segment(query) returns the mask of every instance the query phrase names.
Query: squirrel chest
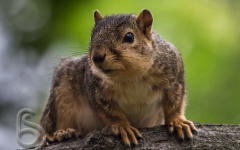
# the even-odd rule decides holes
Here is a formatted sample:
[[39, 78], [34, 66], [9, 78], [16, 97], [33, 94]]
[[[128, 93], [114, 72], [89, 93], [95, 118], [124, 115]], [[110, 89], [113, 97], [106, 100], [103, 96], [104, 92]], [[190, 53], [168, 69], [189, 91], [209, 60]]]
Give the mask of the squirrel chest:
[[134, 80], [130, 80], [125, 82], [117, 82], [115, 83], [111, 86], [114, 91], [113, 98], [117, 103], [124, 113], [131, 124], [139, 128], [157, 126], [155, 125], [163, 124], [164, 119], [162, 115], [161, 102], [163, 94], [163, 91], [155, 90], [143, 79], [138, 79]]

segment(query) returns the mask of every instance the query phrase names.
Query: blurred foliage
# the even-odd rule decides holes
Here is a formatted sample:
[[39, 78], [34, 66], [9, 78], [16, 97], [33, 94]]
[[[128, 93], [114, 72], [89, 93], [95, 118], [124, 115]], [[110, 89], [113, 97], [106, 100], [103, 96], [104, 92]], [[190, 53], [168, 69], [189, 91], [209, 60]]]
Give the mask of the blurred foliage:
[[[58, 0], [2, 0], [1, 10], [2, 16], [6, 30], [8, 30], [14, 42], [18, 52], [25, 51], [37, 51], [39, 59], [48, 51], [52, 43], [65, 40], [77, 42], [79, 47], [75, 48], [63, 48], [67, 51], [72, 51], [81, 53], [87, 51], [92, 27], [94, 25], [93, 18], [93, 11], [97, 9], [104, 15], [123, 13], [133, 13], [137, 14], [144, 8], [150, 9], [154, 17], [154, 22], [153, 29], [167, 40], [177, 46], [181, 52], [184, 59], [188, 89], [188, 104], [186, 115], [188, 119], [199, 122], [218, 123], [236, 123], [240, 124], [240, 71], [239, 67], [240, 61], [240, 1], [236, 0], [202, 0], [197, 1], [181, 0], [161, 1], [153, 0], [149, 1], [137, 0], [130, 0], [116, 1], [106, 0], [92, 1], [94, 0], [85, 1], [67, 0], [69, 1]], [[41, 106], [45, 105], [42, 102]]]

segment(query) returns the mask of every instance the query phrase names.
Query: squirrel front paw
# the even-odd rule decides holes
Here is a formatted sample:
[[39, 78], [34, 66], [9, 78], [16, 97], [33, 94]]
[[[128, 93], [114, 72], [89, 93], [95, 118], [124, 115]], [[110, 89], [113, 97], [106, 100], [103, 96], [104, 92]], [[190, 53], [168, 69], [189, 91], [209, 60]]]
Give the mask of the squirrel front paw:
[[135, 145], [138, 145], [138, 140], [136, 139], [141, 139], [142, 137], [139, 131], [135, 128], [129, 125], [112, 125], [111, 128], [113, 134], [116, 135], [121, 135], [122, 139], [123, 139], [124, 145], [129, 146], [130, 148], [131, 144], [131, 143]]
[[197, 134], [195, 133], [199, 133], [198, 132], [192, 121], [187, 120], [180, 117], [179, 118], [175, 118], [170, 120], [167, 122], [166, 123], [169, 135], [170, 134], [172, 134], [175, 130], [177, 133], [178, 137], [180, 141], [183, 141], [184, 139], [191, 140], [193, 137], [192, 133]]
[[73, 138], [76, 138], [81, 137], [81, 133], [76, 131], [75, 129], [69, 128], [66, 130], [58, 130], [52, 135], [54, 136], [47, 135], [46, 138], [46, 143], [49, 144], [57, 142], [60, 142], [69, 140]]

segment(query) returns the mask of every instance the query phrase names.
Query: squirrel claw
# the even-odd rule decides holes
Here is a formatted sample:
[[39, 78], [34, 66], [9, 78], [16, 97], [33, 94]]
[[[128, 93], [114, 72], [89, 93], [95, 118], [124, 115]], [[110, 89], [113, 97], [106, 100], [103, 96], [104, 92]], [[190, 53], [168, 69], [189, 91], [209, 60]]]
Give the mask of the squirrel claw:
[[196, 129], [192, 130], [192, 131], [194, 135], [198, 134], [198, 130]]
[[138, 140], [143, 140], [143, 138], [138, 136], [137, 139]]
[[66, 130], [59, 130], [54, 133], [53, 136], [47, 135], [46, 138], [46, 145], [48, 145], [52, 143], [66, 141], [74, 138], [78, 138], [82, 136], [82, 134], [81, 133], [76, 131], [75, 129], [69, 128]]
[[176, 119], [172, 119], [172, 121], [167, 124], [168, 129], [168, 133], [171, 134], [175, 131], [177, 132], [178, 137], [179, 141], [183, 141], [184, 139], [189, 140], [193, 139], [193, 134], [196, 134], [197, 133], [197, 129], [196, 128], [192, 122], [181, 118], [174, 118]]
[[135, 128], [131, 126], [126, 126], [116, 125], [112, 125], [111, 128], [112, 132], [114, 135], [118, 135], [120, 134], [122, 139], [125, 146], [131, 147], [131, 144], [136, 145], [138, 145], [138, 140], [136, 139], [142, 138], [142, 137], [139, 131]]

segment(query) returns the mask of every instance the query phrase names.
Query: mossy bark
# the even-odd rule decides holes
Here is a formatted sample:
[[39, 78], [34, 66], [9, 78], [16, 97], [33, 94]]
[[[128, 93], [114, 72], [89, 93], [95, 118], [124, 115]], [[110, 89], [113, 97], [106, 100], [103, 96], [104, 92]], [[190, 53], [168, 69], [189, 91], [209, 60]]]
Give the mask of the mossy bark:
[[230, 150], [236, 149], [240, 149], [240, 125], [224, 125], [202, 124], [195, 124], [199, 132], [198, 134], [194, 136], [193, 140], [180, 142], [177, 139], [176, 134], [170, 136], [167, 134], [165, 126], [156, 126], [158, 127], [140, 129], [143, 139], [139, 141], [139, 145], [129, 148], [124, 146], [120, 138], [112, 135], [109, 127], [105, 127], [100, 131], [95, 131], [88, 134], [85, 138], [81, 139], [73, 139], [69, 141], [59, 143], [55, 143], [41, 149], [48, 150], [67, 150], [84, 149], [88, 150], [93, 149], [99, 150], [97, 149], [159, 149], [164, 150], [175, 149], [179, 150], [183, 149], [185, 150], [192, 149], [196, 150], [197, 149], [201, 150], [205, 149], [209, 150], [210, 149], [232, 149]]

